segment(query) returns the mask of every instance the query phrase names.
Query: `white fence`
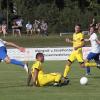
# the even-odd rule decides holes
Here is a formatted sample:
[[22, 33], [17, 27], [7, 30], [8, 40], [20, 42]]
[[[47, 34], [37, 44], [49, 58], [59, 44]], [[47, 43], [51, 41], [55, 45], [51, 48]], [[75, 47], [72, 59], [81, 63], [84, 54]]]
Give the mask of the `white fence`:
[[[8, 53], [8, 54], [11, 58], [18, 59], [24, 61], [31, 61], [35, 60], [36, 53], [40, 52], [44, 54], [45, 58], [45, 60], [67, 60], [69, 55], [71, 54], [73, 48], [71, 47], [58, 47], [54, 48], [26, 48], [26, 49], [25, 53], [23, 53], [16, 49], [7, 49]], [[83, 55], [84, 59], [85, 59], [90, 50], [90, 47], [84, 47], [83, 50]]]

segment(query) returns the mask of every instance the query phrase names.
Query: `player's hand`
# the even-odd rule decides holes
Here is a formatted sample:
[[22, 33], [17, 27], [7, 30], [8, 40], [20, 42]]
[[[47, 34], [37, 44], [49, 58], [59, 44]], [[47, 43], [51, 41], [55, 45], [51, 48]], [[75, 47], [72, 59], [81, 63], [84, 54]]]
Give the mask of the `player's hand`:
[[77, 50], [78, 48], [79, 47], [74, 47], [74, 50]]
[[86, 42], [90, 40], [88, 39], [84, 39], [85, 42], [86, 40]]
[[25, 48], [21, 47], [19, 49], [21, 52], [25, 52]]

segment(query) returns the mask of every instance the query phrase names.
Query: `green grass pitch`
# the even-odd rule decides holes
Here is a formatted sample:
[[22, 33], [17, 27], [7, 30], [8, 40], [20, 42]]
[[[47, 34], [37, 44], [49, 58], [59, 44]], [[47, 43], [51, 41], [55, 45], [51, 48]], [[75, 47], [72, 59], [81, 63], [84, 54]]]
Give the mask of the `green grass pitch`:
[[[72, 66], [71, 72], [70, 72], [69, 76], [70, 80], [70, 84], [68, 86], [60, 87], [44, 86], [46, 87], [28, 87], [26, 86], [26, 82], [27, 76], [24, 70], [21, 68], [14, 65], [8, 65], [4, 63], [0, 63], [0, 100], [99, 100], [100, 98], [100, 70], [96, 68], [92, 68], [92, 72], [91, 70], [92, 75], [87, 77], [89, 80], [88, 85], [84, 86], [81, 86], [79, 82], [80, 79], [85, 73], [84, 69], [80, 68], [78, 64], [78, 63], [75, 62]], [[62, 73], [64, 69], [65, 61], [46, 61], [44, 64], [44, 68], [45, 72], [49, 73], [50, 72], [60, 72]], [[30, 68], [32, 66], [32, 62], [30, 62], [29, 64]]]

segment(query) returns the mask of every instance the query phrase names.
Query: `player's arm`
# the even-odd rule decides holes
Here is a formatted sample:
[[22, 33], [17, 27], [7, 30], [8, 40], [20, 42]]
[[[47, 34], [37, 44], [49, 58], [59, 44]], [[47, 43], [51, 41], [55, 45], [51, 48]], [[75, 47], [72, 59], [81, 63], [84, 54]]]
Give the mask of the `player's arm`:
[[10, 42], [7, 42], [6, 40], [5, 45], [6, 45], [14, 47], [18, 49], [22, 52], [25, 52], [25, 48], [21, 47], [14, 43]]
[[30, 86], [30, 81], [31, 83], [32, 76], [31, 71], [28, 76], [27, 82], [27, 86]]
[[73, 43], [73, 41], [68, 38], [66, 38], [65, 41], [69, 43]]
[[36, 86], [36, 81], [38, 78], [38, 74], [39, 70], [35, 68], [34, 70], [34, 74], [32, 78], [33, 80], [33, 85]]

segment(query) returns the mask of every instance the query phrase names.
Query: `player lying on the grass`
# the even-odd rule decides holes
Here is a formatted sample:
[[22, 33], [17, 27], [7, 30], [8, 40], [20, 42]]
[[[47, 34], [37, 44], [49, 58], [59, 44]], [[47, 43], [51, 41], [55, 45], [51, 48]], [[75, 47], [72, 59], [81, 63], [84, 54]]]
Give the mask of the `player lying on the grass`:
[[[85, 39], [85, 41], [90, 41], [91, 44], [91, 50], [90, 53], [88, 54], [87, 59], [86, 58], [87, 66], [89, 65], [89, 66], [98, 66], [99, 68], [100, 60], [99, 60], [99, 55], [100, 55], [100, 41], [98, 39], [97, 33], [95, 33], [95, 27], [92, 26], [90, 27], [89, 32], [90, 33], [90, 38], [89, 39]], [[86, 75], [89, 75], [90, 74], [90, 67], [88, 67], [86, 68]], [[90, 62], [91, 60], [94, 60], [95, 61], [94, 63], [93, 62]], [[95, 62], [97, 62], [95, 63]], [[98, 63], [96, 64], [96, 63]], [[97, 65], [98, 64], [98, 65]]]
[[68, 39], [66, 39], [66, 43], [67, 42], [73, 43], [73, 50], [67, 61], [67, 62], [64, 72], [63, 77], [66, 78], [67, 78], [68, 74], [69, 73], [71, 64], [77, 59], [80, 64], [80, 65], [82, 68], [89, 67], [97, 66], [96, 62], [94, 66], [94, 63], [90, 63], [90, 64], [87, 62], [84, 63], [82, 51], [82, 47], [84, 46], [84, 36], [82, 32], [81, 31], [81, 26], [80, 25], [76, 25], [75, 28], [75, 33], [73, 35], [73, 41], [72, 41]]
[[[56, 86], [67, 85], [69, 82], [69, 80], [66, 80], [62, 79], [62, 75], [59, 73], [53, 73], [45, 74], [43, 70], [43, 65], [42, 64], [44, 61], [44, 55], [41, 53], [37, 53], [36, 56], [36, 60], [32, 67], [32, 69], [30, 73], [29, 74], [28, 80], [27, 83], [28, 86], [44, 86], [52, 83], [55, 87]], [[32, 80], [32, 84], [31, 82]]]
[[3, 41], [4, 40], [0, 39], [0, 60], [2, 60], [6, 62], [8, 65], [9, 63], [12, 64], [18, 65], [25, 69], [28, 74], [28, 68], [27, 64], [24, 63], [15, 59], [9, 59], [11, 58], [7, 55], [7, 51], [6, 46], [10, 46], [14, 47], [18, 49], [22, 52], [25, 52], [25, 48], [19, 46], [11, 42]]

